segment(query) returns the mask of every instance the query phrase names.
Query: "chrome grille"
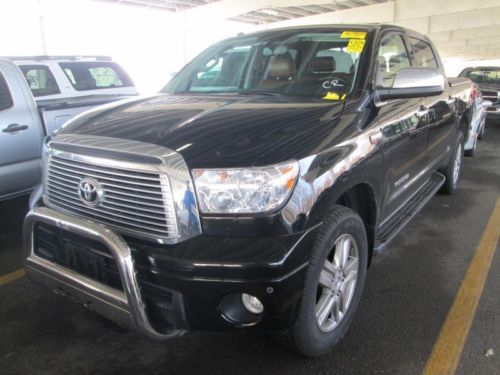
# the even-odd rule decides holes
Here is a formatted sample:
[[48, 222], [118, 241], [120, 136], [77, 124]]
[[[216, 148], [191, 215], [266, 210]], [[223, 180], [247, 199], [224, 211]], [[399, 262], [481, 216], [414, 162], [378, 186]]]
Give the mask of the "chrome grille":
[[495, 104], [499, 101], [499, 93], [495, 91], [490, 91], [482, 90], [481, 93], [482, 95], [484, 100], [488, 100]]
[[[153, 165], [121, 162], [116, 160], [104, 159], [52, 150], [48, 158], [47, 169], [45, 177], [45, 187], [44, 198], [47, 205], [98, 222], [105, 224], [121, 232], [159, 240], [176, 239], [178, 234], [175, 211], [169, 179], [167, 175], [160, 172], [158, 166]], [[97, 181], [101, 187], [103, 192], [101, 201], [95, 208], [86, 204], [79, 198], [79, 186], [82, 178], [91, 178]]]

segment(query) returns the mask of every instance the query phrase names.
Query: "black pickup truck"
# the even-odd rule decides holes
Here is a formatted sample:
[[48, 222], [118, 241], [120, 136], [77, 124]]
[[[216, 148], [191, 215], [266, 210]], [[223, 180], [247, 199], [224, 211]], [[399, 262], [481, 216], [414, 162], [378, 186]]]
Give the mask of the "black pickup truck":
[[457, 188], [468, 121], [470, 80], [450, 85], [445, 77], [441, 60], [428, 37], [391, 25], [333, 25], [290, 28], [260, 32], [225, 40], [207, 49], [181, 70], [159, 94], [109, 104], [75, 117], [58, 134], [45, 142], [43, 184], [32, 194], [32, 208], [25, 221], [26, 269], [31, 278], [150, 339], [164, 341], [195, 330], [268, 330], [295, 351], [312, 357], [330, 350], [347, 331], [359, 303], [372, 254], [383, 249], [439, 189], [452, 194]]

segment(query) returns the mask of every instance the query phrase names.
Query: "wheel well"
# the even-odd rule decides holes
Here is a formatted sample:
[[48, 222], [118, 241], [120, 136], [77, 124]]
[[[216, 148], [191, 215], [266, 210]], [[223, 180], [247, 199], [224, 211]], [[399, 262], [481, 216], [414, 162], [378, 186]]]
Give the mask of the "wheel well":
[[375, 230], [377, 214], [377, 209], [374, 194], [370, 186], [363, 183], [354, 186], [342, 194], [337, 201], [336, 204], [342, 205], [351, 209], [358, 213], [364, 223], [367, 235], [369, 253], [368, 264], [371, 263], [375, 239]]

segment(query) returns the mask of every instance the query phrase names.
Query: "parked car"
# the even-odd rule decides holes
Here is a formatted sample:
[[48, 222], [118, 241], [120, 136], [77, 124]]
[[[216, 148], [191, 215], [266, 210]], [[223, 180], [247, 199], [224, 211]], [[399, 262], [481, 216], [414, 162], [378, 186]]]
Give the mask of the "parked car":
[[484, 137], [486, 119], [487, 115], [487, 108], [491, 107], [492, 103], [488, 100], [484, 100], [477, 84], [473, 83], [470, 98], [472, 104], [471, 107], [471, 111], [469, 131], [464, 146], [465, 156], [474, 156], [477, 148], [477, 142]]
[[458, 189], [470, 108], [471, 80], [448, 84], [438, 53], [427, 36], [392, 25], [339, 25], [300, 27], [264, 31], [225, 40], [207, 49], [181, 70], [159, 94], [89, 111], [68, 123], [46, 143], [43, 184], [32, 195], [33, 206], [25, 221], [26, 270], [32, 279], [153, 340], [167, 340], [195, 330], [271, 330], [293, 350], [312, 357], [329, 351], [347, 331], [359, 304], [372, 254], [382, 250], [439, 189], [450, 194]]
[[[28, 193], [39, 183], [41, 175], [41, 152], [43, 138], [47, 135], [53, 135], [67, 120], [84, 111], [97, 106], [124, 98], [124, 92], [113, 94], [111, 90], [106, 94], [89, 95], [74, 97], [61, 97], [65, 92], [64, 86], [55, 83], [49, 84], [50, 69], [43, 73], [40, 67], [37, 81], [33, 80], [34, 65], [23, 73], [21, 69], [11, 59], [0, 59], [0, 200]], [[60, 93], [49, 94], [48, 87], [57, 87]], [[34, 99], [32, 92], [36, 95], [38, 100]]]
[[130, 96], [139, 94], [132, 80], [124, 69], [108, 56], [17, 56], [19, 57], [7, 57], [17, 64], [23, 73], [34, 95], [37, 100], [47, 99], [64, 99], [83, 96], [108, 95], [119, 95]]
[[500, 119], [500, 67], [481, 67], [470, 67], [463, 70], [460, 74], [460, 76], [468, 78], [478, 85], [481, 91], [483, 98], [491, 102], [491, 106], [487, 110], [487, 117], [493, 119]]

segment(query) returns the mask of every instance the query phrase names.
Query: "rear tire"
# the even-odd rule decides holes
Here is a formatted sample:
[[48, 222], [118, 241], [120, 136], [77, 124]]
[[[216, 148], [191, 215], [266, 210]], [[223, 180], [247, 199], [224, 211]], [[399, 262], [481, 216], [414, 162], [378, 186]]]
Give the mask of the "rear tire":
[[463, 161], [463, 149], [464, 137], [462, 133], [460, 133], [455, 145], [453, 153], [448, 165], [443, 172], [446, 178], [445, 182], [442, 187], [440, 191], [445, 194], [450, 195], [456, 192], [458, 188], [461, 172]]
[[289, 329], [276, 335], [280, 343], [292, 350], [305, 356], [314, 357], [330, 351], [346, 333], [352, 321], [361, 297], [366, 277], [368, 256], [367, 236], [363, 222], [357, 213], [346, 207], [335, 205], [323, 224], [312, 251], [306, 277], [302, 298], [296, 323]]

